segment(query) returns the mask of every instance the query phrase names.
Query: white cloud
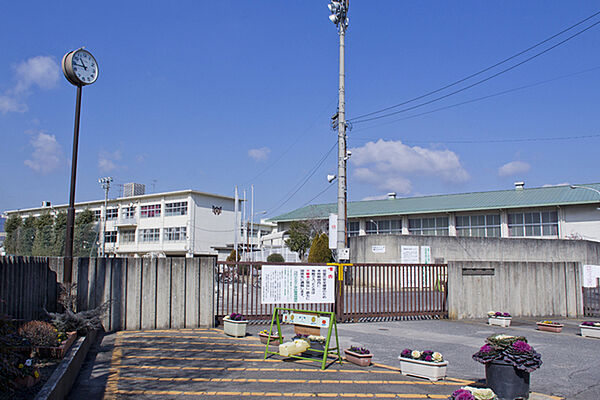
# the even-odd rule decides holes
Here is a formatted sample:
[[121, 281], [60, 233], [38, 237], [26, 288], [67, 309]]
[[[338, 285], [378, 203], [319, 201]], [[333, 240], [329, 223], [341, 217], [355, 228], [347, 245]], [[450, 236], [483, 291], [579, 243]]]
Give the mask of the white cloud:
[[103, 150], [99, 152], [98, 167], [101, 172], [110, 172], [117, 169], [117, 163], [122, 159], [122, 155], [120, 150], [116, 150], [115, 152], [108, 152]]
[[358, 167], [354, 172], [354, 177], [361, 181], [370, 183], [382, 190], [393, 191], [402, 194], [409, 194], [412, 188], [412, 183], [409, 177], [424, 176], [431, 176], [438, 177], [443, 181], [455, 183], [463, 182], [469, 179], [469, 174], [462, 166], [456, 153], [449, 150], [443, 150], [429, 149], [417, 146], [411, 147], [404, 144], [400, 141], [386, 141], [381, 139], [376, 142], [368, 142], [364, 146], [352, 149], [351, 163]]
[[30, 159], [25, 160], [25, 164], [35, 171], [43, 174], [47, 174], [57, 169], [65, 162], [61, 148], [57, 141], [55, 136], [39, 132], [35, 137], [31, 139], [30, 143], [33, 149]]
[[248, 151], [248, 155], [253, 159], [256, 161], [266, 161], [271, 150], [267, 147], [261, 147], [263, 148], [255, 149], [251, 149]]
[[21, 103], [14, 97], [6, 95], [0, 95], [0, 111], [3, 115], [9, 112], [24, 112], [27, 110], [27, 106]]
[[504, 177], [528, 172], [531, 167], [528, 163], [520, 161], [514, 161], [507, 163], [502, 166], [498, 169], [498, 175]]
[[56, 86], [60, 76], [59, 66], [51, 56], [37, 56], [26, 60], [18, 64], [15, 68], [17, 76], [17, 83], [14, 89], [15, 93], [21, 93], [36, 85], [43, 89], [50, 89]]
[[36, 86], [42, 89], [50, 89], [56, 86], [60, 76], [60, 70], [57, 62], [51, 56], [36, 56], [21, 62], [14, 67], [16, 84], [13, 87], [0, 94], [0, 111], [3, 115], [9, 112], [23, 112], [27, 111], [27, 105], [23, 103], [23, 99], [30, 95], [31, 87]]

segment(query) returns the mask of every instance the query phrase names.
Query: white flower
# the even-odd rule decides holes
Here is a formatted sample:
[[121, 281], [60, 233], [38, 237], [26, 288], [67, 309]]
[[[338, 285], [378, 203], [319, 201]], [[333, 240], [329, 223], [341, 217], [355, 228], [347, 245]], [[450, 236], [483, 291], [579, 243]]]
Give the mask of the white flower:
[[411, 357], [415, 359], [419, 359], [420, 358], [422, 353], [421, 352], [417, 350], [413, 350], [411, 353]]
[[443, 357], [441, 353], [437, 352], [434, 352], [432, 355], [433, 361], [436, 362], [441, 362], [443, 361]]
[[476, 400], [492, 400], [496, 398], [496, 396], [494, 392], [490, 389], [481, 388], [477, 388], [466, 386], [467, 387], [463, 387], [463, 389], [468, 390], [472, 393]]
[[486, 314], [490, 317], [491, 317], [495, 315], [495, 311], [490, 311]]
[[32, 361], [31, 359], [27, 359], [25, 362], [25, 365], [29, 367], [32, 365]]

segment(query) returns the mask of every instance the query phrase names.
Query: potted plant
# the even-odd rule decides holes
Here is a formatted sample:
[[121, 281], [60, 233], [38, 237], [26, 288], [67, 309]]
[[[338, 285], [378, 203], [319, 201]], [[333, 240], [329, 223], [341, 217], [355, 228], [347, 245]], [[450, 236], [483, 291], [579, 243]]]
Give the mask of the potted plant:
[[505, 327], [509, 327], [511, 323], [512, 318], [510, 314], [506, 312], [497, 312], [492, 311], [488, 312], [488, 324], [491, 325], [495, 325]]
[[39, 371], [37, 367], [34, 363], [32, 359], [27, 359], [26, 361], [17, 365], [17, 376], [13, 380], [13, 385], [17, 388], [28, 388], [34, 386], [40, 379], [40, 375]]
[[488, 337], [479, 351], [473, 355], [473, 359], [485, 365], [486, 379], [487, 386], [493, 390], [500, 398], [512, 399], [522, 397], [527, 399], [529, 395], [530, 373], [542, 365], [541, 355], [534, 350], [527, 342], [526, 337], [520, 337], [501, 334]]
[[354, 364], [364, 367], [370, 365], [373, 355], [367, 348], [359, 347], [355, 346], [351, 346], [349, 349], [345, 349], [346, 360]]
[[581, 336], [586, 337], [600, 338], [600, 322], [596, 321], [583, 321], [579, 326], [581, 330]]
[[442, 354], [438, 352], [434, 352], [429, 350], [425, 351], [421, 351], [408, 349], [404, 349], [399, 357], [401, 365], [401, 373], [404, 375], [410, 375], [425, 378], [431, 381], [436, 381], [442, 379], [446, 376], [446, 371], [448, 362], [444, 360]]
[[452, 393], [448, 400], [497, 400], [498, 398], [495, 393], [491, 389], [487, 388], [477, 388], [466, 386], [459, 389]]
[[537, 329], [543, 331], [558, 333], [560, 333], [561, 332], [564, 325], [553, 321], [547, 320], [543, 320], [545, 321], [537, 322]]
[[263, 330], [258, 333], [261, 343], [265, 344], [269, 343], [270, 344], [276, 344], [278, 345], [283, 343], [284, 336], [279, 337], [279, 333], [276, 331], [269, 334], [269, 331], [265, 329], [266, 330]]
[[244, 319], [243, 315], [238, 313], [232, 313], [231, 315], [225, 316], [223, 320], [224, 326], [224, 334], [235, 337], [244, 337], [246, 334], [246, 330], [248, 321]]

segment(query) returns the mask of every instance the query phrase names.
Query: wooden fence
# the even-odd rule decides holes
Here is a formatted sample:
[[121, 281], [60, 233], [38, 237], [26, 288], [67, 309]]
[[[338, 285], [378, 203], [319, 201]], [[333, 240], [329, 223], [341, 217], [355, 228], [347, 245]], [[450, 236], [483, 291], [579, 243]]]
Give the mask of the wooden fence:
[[[194, 258], [83, 258], [74, 260], [73, 282], [77, 283], [77, 310], [92, 309], [110, 300], [110, 307], [103, 320], [106, 331], [150, 329], [189, 328], [214, 326], [214, 273], [216, 258], [212, 257]], [[56, 311], [60, 284], [63, 276], [62, 258], [39, 258], [1, 257], [0, 262], [0, 297], [2, 301], [0, 311], [15, 318], [24, 319], [35, 319], [45, 316], [44, 309]]]

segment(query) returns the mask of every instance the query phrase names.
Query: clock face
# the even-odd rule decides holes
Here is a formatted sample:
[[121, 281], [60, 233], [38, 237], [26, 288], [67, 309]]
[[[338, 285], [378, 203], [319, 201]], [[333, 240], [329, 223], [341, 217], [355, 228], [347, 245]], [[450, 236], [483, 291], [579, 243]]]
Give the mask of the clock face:
[[84, 84], [84, 85], [94, 83], [98, 76], [98, 67], [95, 59], [90, 53], [85, 50], [78, 50], [73, 54], [71, 62], [73, 71], [78, 80]]

